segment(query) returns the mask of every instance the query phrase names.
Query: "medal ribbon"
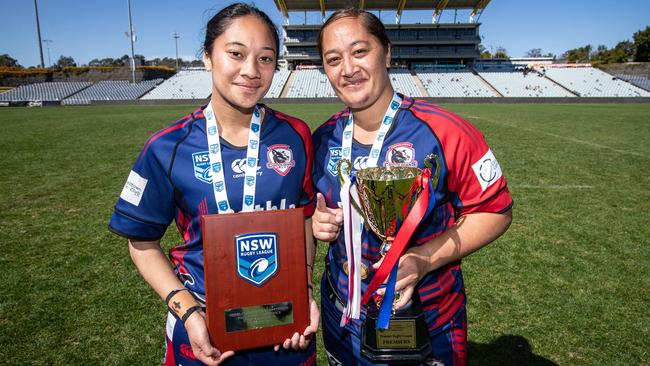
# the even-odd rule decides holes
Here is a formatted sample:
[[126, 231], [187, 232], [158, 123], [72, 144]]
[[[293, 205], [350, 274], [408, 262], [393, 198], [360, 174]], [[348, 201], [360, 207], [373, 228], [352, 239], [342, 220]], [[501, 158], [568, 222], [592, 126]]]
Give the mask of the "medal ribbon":
[[[386, 112], [371, 148], [367, 163], [367, 167], [376, 167], [377, 163], [383, 144], [385, 138], [392, 125], [394, 117], [401, 104], [402, 100], [397, 93], [394, 93], [390, 104]], [[352, 111], [350, 111], [349, 117], [343, 132], [342, 141], [342, 159], [348, 159], [353, 165], [352, 156], [352, 145], [354, 121]]]
[[353, 206], [354, 202], [358, 206], [359, 202], [359, 198], [354, 175], [350, 174], [350, 177], [344, 177], [344, 182], [341, 190], [348, 193], [342, 196], [342, 204], [344, 217], [349, 217], [352, 219], [344, 221], [344, 232], [346, 255], [348, 259], [348, 301], [342, 315], [340, 326], [343, 326], [348, 323], [349, 319], [358, 319], [360, 315], [361, 293], [361, 265], [361, 235], [363, 227], [363, 218], [359, 212]]
[[[218, 209], [219, 214], [234, 212], [231, 207], [228, 201], [227, 191], [225, 181], [219, 133], [216, 118], [212, 106], [211, 101], [203, 112], [206, 118], [207, 133], [207, 137], [209, 149], [209, 160], [212, 179], [213, 190]], [[259, 107], [255, 106], [251, 120], [249, 130], [246, 163], [244, 166], [244, 184], [242, 202], [242, 212], [254, 211], [258, 160], [259, 152], [259, 145], [261, 125], [261, 113]]]
[[[344, 326], [351, 319], [359, 319], [361, 306], [361, 237], [364, 220], [362, 216], [354, 207], [353, 202], [356, 202], [356, 207], [360, 207], [358, 192], [354, 181], [352, 153], [352, 146], [354, 123], [353, 115], [351, 111], [343, 131], [342, 142], [342, 158], [350, 161], [350, 172], [344, 175], [340, 193], [344, 217], [344, 238], [348, 267], [348, 290], [347, 303], [342, 315], [340, 326]], [[392, 125], [395, 115], [401, 104], [402, 100], [397, 93], [394, 93], [373, 143], [367, 162], [367, 167], [376, 167], [385, 138]]]

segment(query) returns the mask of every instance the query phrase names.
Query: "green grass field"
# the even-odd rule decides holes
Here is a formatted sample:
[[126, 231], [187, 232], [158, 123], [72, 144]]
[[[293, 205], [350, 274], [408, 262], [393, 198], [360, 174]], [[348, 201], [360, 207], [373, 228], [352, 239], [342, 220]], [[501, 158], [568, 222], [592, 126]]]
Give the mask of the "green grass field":
[[[483, 131], [503, 169], [516, 203], [512, 227], [501, 239], [463, 261], [468, 298], [470, 360], [472, 365], [633, 365], [650, 363], [650, 174], [650, 105], [466, 105], [445, 106], [472, 121]], [[194, 109], [190, 106], [120, 106], [114, 107], [0, 108], [0, 193], [0, 269], [0, 365], [160, 365], [163, 355], [165, 307], [143, 281], [130, 261], [125, 240], [107, 232], [107, 221], [137, 153], [149, 135]], [[340, 106], [334, 105], [276, 105], [279, 110], [301, 117], [316, 127]], [[163, 242], [167, 249], [181, 238], [171, 226]], [[319, 245], [318, 268], [321, 272], [325, 245]], [[319, 364], [325, 365], [322, 346], [319, 350]]]

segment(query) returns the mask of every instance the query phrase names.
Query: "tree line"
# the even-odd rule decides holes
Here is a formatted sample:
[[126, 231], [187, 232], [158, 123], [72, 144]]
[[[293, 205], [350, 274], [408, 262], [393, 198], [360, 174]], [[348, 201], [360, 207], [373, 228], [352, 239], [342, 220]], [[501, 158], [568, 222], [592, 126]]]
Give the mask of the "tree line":
[[[59, 68], [83, 66], [96, 67], [122, 67], [131, 65], [130, 57], [126, 54], [118, 58], [97, 58], [93, 59], [86, 64], [78, 64], [72, 57], [61, 55], [57, 61], [52, 67]], [[137, 66], [164, 66], [174, 68], [176, 67], [176, 59], [167, 57], [161, 58], [147, 59], [142, 55], [136, 54], [134, 58]], [[0, 57], [0, 67], [25, 68], [15, 59], [7, 54], [2, 54]], [[200, 60], [187, 60], [179, 59], [178, 62], [179, 67], [202, 67], [204, 63]]]
[[[592, 45], [588, 45], [568, 50], [558, 57], [551, 53], [543, 53], [542, 48], [533, 48], [526, 52], [525, 57], [548, 57], [561, 60], [568, 63], [587, 63], [600, 64], [621, 63], [633, 61], [636, 62], [650, 62], [650, 26], [647, 26], [644, 30], [640, 30], [634, 33], [631, 41], [627, 40], [619, 42], [613, 48], [608, 48], [604, 45], [598, 45], [595, 49]], [[479, 49], [482, 59], [488, 59], [497, 58], [506, 59], [510, 58], [507, 51], [504, 47], [498, 47], [492, 52], [486, 49], [483, 45], [479, 45]]]

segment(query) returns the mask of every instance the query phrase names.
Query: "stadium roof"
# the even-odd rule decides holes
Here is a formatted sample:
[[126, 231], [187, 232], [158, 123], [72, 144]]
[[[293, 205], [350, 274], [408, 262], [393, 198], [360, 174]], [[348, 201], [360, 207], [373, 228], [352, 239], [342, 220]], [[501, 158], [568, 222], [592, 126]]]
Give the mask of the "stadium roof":
[[276, 6], [283, 14], [287, 18], [290, 11], [320, 11], [324, 17], [326, 10], [334, 10], [349, 7], [356, 7], [371, 10], [396, 10], [399, 16], [403, 10], [425, 10], [429, 9], [434, 10], [437, 15], [445, 9], [473, 9], [472, 16], [482, 11], [488, 5], [491, 0], [274, 0]]
[[[412, 10], [435, 9], [441, 4], [443, 8], [454, 9], [472, 9], [480, 7], [485, 7], [489, 1], [479, 0], [381, 0], [275, 0], [276, 5], [281, 11], [284, 7], [289, 11], [297, 11], [308, 10], [315, 11], [323, 9], [331, 10], [349, 7], [349, 6], [375, 10], [379, 9], [386, 10], [395, 10], [400, 8], [406, 10]], [[482, 3], [487, 3], [482, 6]]]

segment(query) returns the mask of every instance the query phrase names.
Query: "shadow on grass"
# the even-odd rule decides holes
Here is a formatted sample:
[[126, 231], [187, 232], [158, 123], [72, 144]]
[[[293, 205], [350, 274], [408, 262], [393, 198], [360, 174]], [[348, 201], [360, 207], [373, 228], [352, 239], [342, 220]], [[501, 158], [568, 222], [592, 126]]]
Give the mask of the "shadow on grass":
[[554, 362], [543, 357], [533, 354], [531, 347], [527, 339], [521, 336], [515, 335], [503, 335], [492, 342], [488, 344], [469, 342], [469, 365], [496, 365], [557, 366]]

